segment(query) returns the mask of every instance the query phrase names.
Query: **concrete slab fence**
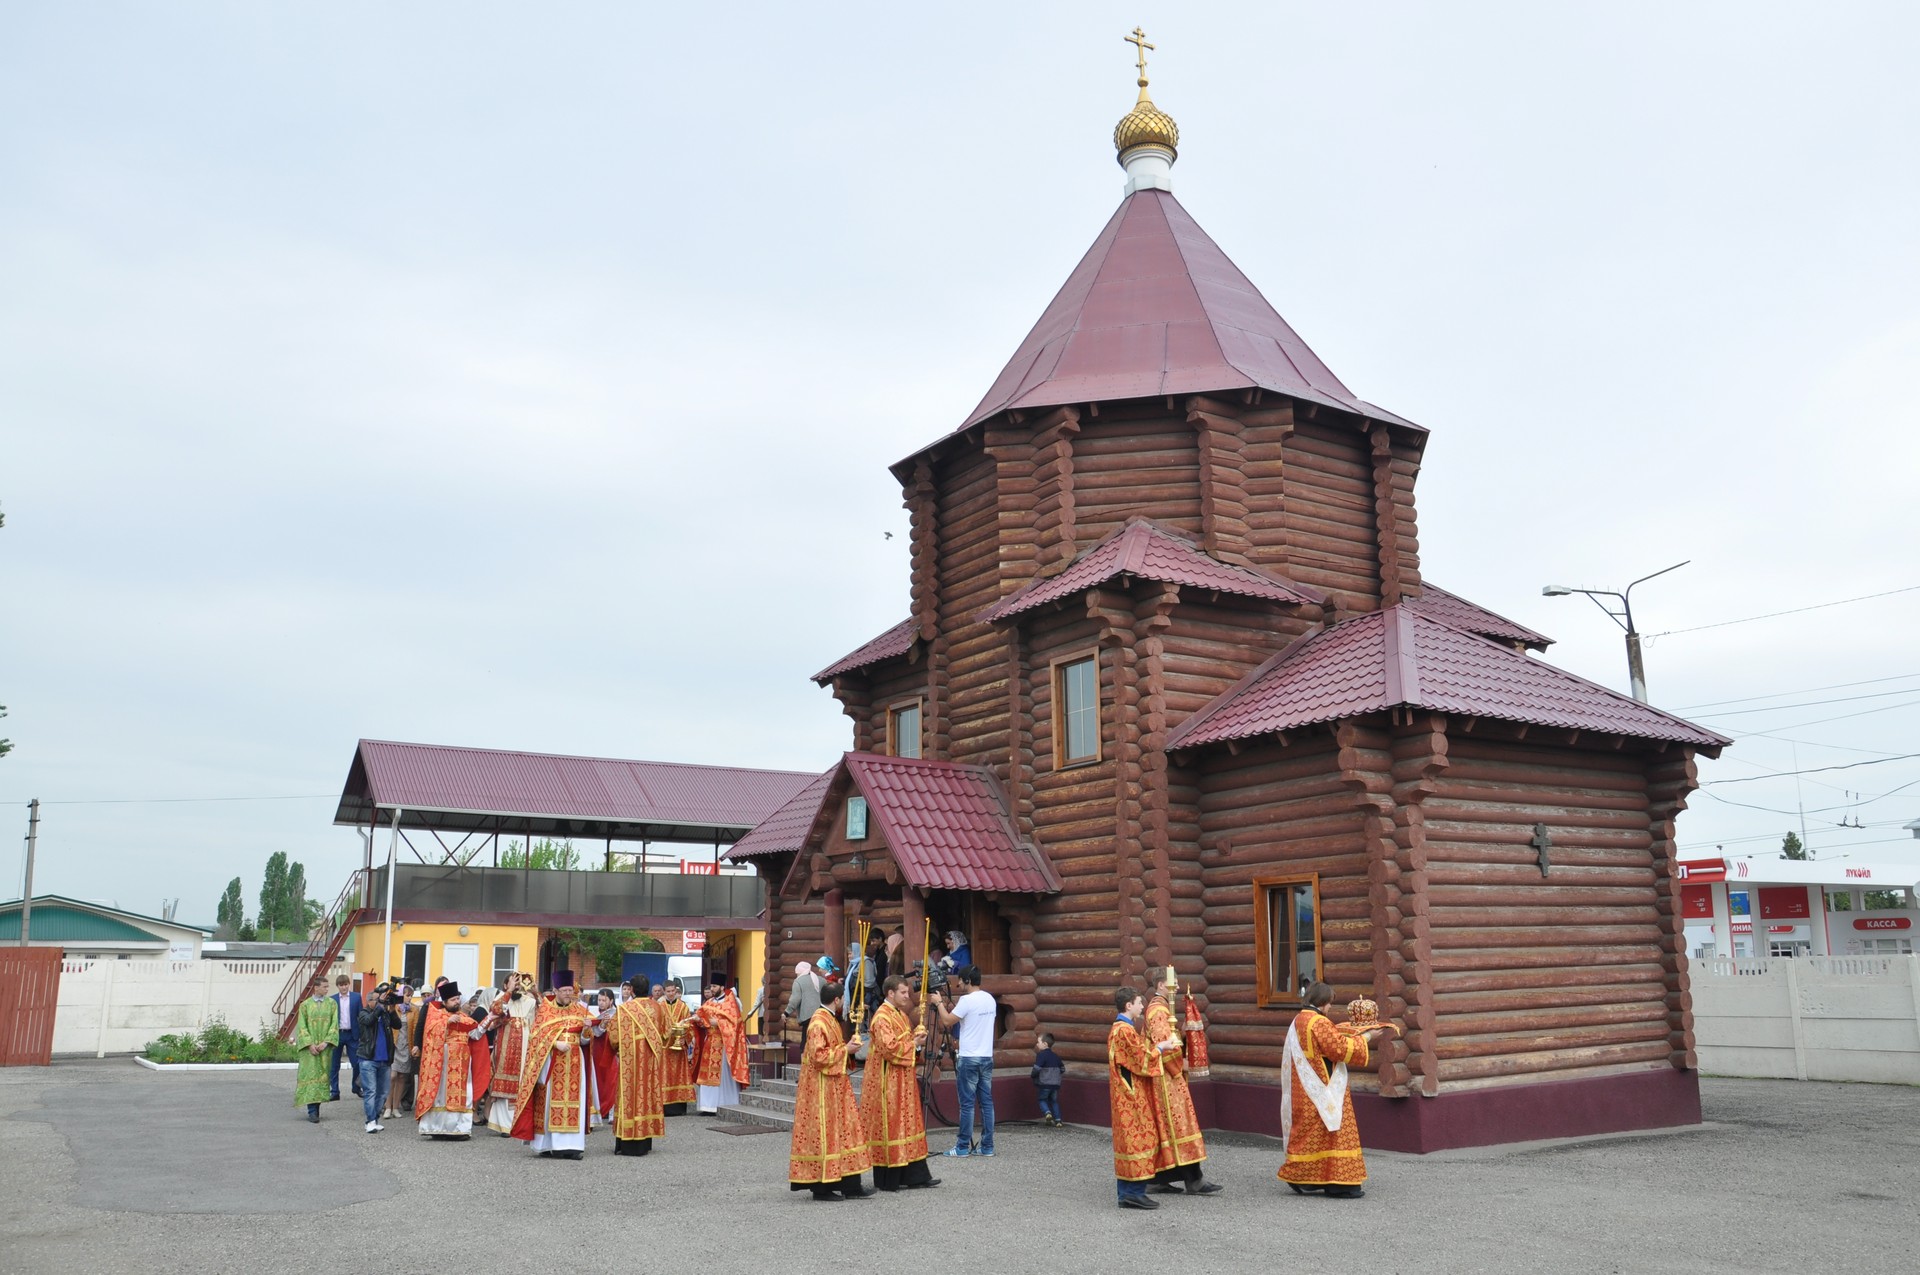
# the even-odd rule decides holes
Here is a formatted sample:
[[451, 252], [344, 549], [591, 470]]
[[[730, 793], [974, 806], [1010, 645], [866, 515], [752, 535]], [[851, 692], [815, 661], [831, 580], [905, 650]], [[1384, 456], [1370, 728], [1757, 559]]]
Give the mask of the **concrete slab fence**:
[[1699, 1066], [1705, 1073], [1740, 1077], [1920, 1084], [1920, 954], [1784, 958], [1693, 958], [1689, 963]]
[[[236, 1029], [252, 1035], [272, 1016], [272, 1005], [287, 979], [290, 960], [257, 961], [68, 959], [62, 962], [51, 1052], [56, 1056], [139, 1052], [159, 1035], [196, 1031], [217, 1016]], [[334, 972], [346, 972], [345, 962], [337, 963]]]

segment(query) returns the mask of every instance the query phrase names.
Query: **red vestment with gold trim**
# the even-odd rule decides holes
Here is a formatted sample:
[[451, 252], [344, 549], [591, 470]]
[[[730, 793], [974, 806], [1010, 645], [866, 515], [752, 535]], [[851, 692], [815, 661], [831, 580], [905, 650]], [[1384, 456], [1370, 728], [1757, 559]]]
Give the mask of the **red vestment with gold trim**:
[[619, 1063], [618, 1096], [614, 1108], [614, 1136], [621, 1141], [638, 1141], [664, 1136], [663, 1098], [665, 1066], [669, 1051], [662, 1025], [664, 1007], [648, 998], [635, 998], [624, 1003], [616, 1010], [606, 1037]]
[[1122, 1016], [1110, 1028], [1108, 1044], [1112, 1138], [1115, 1176], [1122, 1181], [1143, 1181], [1153, 1178], [1159, 1141], [1158, 1120], [1152, 1082], [1163, 1074], [1162, 1059], [1149, 1042], [1137, 1031], [1131, 1021]]
[[[690, 1052], [694, 1041], [683, 1036], [683, 1043], [676, 1047], [670, 1047], [665, 1062], [663, 1101], [667, 1104], [690, 1103], [695, 1099], [694, 1070]], [[657, 1002], [661, 1015], [662, 1031], [668, 1033], [669, 1042], [674, 1026], [690, 1018], [692, 1013], [684, 999]]]
[[860, 1100], [860, 1105], [872, 1166], [899, 1168], [929, 1155], [916, 1066], [915, 1030], [908, 1016], [892, 1004], [883, 1002], [871, 1022], [871, 1037]]
[[1207, 1154], [1185, 1071], [1184, 1048], [1185, 1038], [1176, 1025], [1170, 1005], [1163, 996], [1157, 995], [1148, 1003], [1145, 1011], [1147, 1038], [1154, 1045], [1170, 1039], [1183, 1047], [1160, 1053], [1162, 1075], [1154, 1078], [1153, 1087], [1156, 1111], [1156, 1138], [1155, 1170], [1160, 1171], [1201, 1163]]
[[808, 1026], [791, 1139], [789, 1180], [792, 1185], [835, 1184], [870, 1168], [870, 1156], [859, 1106], [855, 1100], [848, 1071], [848, 1058], [856, 1043], [845, 1040], [838, 1022], [827, 1009], [816, 1010]]
[[589, 1134], [587, 1072], [576, 1060], [583, 1056], [581, 1035], [590, 1029], [590, 1011], [577, 1003], [563, 1007], [556, 1004], [544, 1004], [534, 1022], [515, 1106], [512, 1137], [529, 1142], [538, 1134]]
[[[1287, 1135], [1287, 1159], [1276, 1175], [1282, 1180], [1301, 1185], [1360, 1185], [1366, 1180], [1366, 1170], [1349, 1089], [1342, 1097], [1339, 1130], [1331, 1132], [1312, 1103], [1299, 1076], [1290, 1068], [1286, 1081], [1291, 1087], [1291, 1127]], [[1331, 1079], [1331, 1067], [1344, 1062], [1351, 1067], [1365, 1067], [1370, 1060], [1366, 1039], [1341, 1033], [1327, 1017], [1310, 1008], [1301, 1010], [1292, 1025], [1307, 1062], [1322, 1081]]]
[[695, 1072], [695, 1084], [714, 1088], [720, 1084], [724, 1056], [737, 1084], [749, 1084], [749, 1062], [743, 1016], [737, 997], [730, 991], [717, 998], [704, 1002], [692, 1016], [699, 1036], [699, 1046]]
[[[487, 1090], [491, 1082], [490, 1056], [484, 1042], [474, 1042], [468, 1035], [480, 1025], [465, 1014], [449, 1014], [439, 1003], [429, 1003], [423, 1011], [426, 1015], [422, 1031], [421, 1052], [416, 1069], [415, 1118], [419, 1120], [436, 1110], [470, 1116], [477, 1096]], [[439, 1102], [443, 1065], [445, 1084], [444, 1102]]]

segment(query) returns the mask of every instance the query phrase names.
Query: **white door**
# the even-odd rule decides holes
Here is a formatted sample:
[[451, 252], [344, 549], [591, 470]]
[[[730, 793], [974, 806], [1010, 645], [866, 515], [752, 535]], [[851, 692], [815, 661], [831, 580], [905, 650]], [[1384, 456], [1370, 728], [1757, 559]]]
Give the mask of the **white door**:
[[450, 944], [443, 944], [443, 974], [457, 984], [463, 996], [468, 995], [480, 987], [479, 944]]

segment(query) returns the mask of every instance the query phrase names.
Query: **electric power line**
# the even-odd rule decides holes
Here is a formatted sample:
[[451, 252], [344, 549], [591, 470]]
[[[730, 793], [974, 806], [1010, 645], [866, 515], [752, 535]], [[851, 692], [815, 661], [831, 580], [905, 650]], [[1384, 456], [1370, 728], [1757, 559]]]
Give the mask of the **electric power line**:
[[1747, 617], [1647, 635], [1648, 642], [1658, 638], [1719, 628], [1816, 610], [1920, 590], [1920, 585], [1914, 585], [1867, 595]]
[[[44, 800], [41, 805], [160, 804], [202, 803], [337, 799], [338, 793], [322, 794], [172, 798]], [[25, 804], [8, 802], [0, 804]]]
[[1770, 712], [1911, 694], [1920, 689], [1915, 687], [1904, 687], [1898, 689], [1867, 693], [1859, 695], [1740, 709], [1733, 709], [1701, 715], [1703, 720], [1714, 720], [1728, 716]]
[[1764, 699], [1771, 699], [1836, 689], [1847, 689], [1852, 687], [1920, 677], [1920, 672], [1809, 688], [1702, 703], [1683, 707], [1672, 711], [1686, 712], [1732, 704], [1746, 703]]
[[1852, 763], [1781, 772], [1770, 772], [1760, 775], [1705, 781], [1701, 786], [1750, 782], [1771, 778], [1789, 777], [1882, 764], [1888, 762], [1920, 758], [1920, 752]]

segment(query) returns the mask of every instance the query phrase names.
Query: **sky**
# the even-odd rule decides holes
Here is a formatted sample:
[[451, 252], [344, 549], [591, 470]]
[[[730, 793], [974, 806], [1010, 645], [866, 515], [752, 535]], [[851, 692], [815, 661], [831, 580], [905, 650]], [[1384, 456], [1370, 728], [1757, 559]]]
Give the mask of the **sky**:
[[360, 858], [356, 835], [329, 822], [360, 737], [817, 771], [851, 742], [845, 718], [807, 676], [905, 615], [907, 519], [888, 467], [964, 420], [1122, 196], [1110, 129], [1134, 100], [1131, 27], [1148, 31], [1154, 100], [1181, 125], [1176, 196], [1352, 390], [1432, 430], [1417, 493], [1426, 577], [1556, 638], [1553, 663], [1624, 691], [1621, 631], [1583, 597], [1541, 597], [1544, 584], [1609, 589], [1687, 559], [1633, 594], [1653, 701], [1737, 738], [1679, 823], [1683, 854], [1768, 853], [1803, 820], [1816, 854], [1920, 865], [1920, 680], [1913, 478], [1920, 470], [1920, 78], [1920, 8], [1907, 4], [1185, 3], [823, 7], [334, 3], [14, 6], [0, 42], [0, 638], [1, 806], [24, 838], [28, 798], [43, 799], [35, 888], [210, 924], [224, 882], [240, 875], [251, 908], [267, 855], [284, 849], [330, 899]]

